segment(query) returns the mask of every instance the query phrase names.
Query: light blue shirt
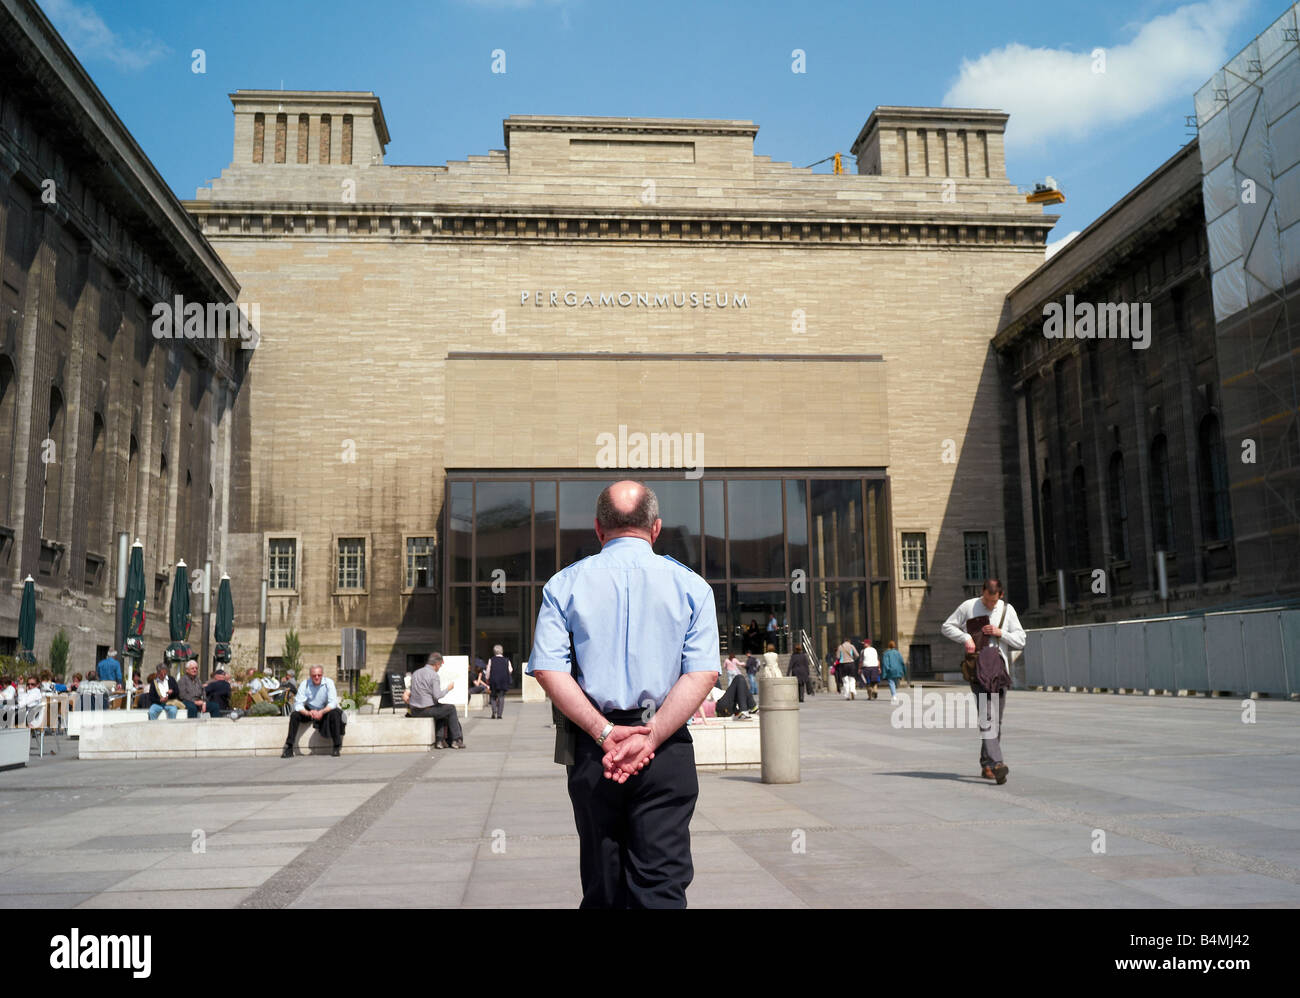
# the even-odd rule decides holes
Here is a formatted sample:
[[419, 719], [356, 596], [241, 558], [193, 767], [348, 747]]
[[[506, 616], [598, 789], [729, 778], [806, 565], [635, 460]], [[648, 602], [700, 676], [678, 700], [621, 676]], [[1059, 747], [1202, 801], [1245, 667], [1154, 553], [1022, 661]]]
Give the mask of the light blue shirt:
[[[700, 576], [668, 556], [656, 556], [647, 540], [620, 536], [605, 543], [600, 553], [575, 562], [552, 577], [544, 589], [527, 672], [560, 671], [573, 673], [580, 686], [602, 711], [644, 708], [649, 700], [658, 708], [682, 673], [719, 671], [719, 637], [713, 589]], [[570, 634], [577, 666], [570, 651]]]
[[117, 658], [107, 657], [96, 664], [96, 671], [98, 678], [103, 681], [115, 684], [123, 682], [123, 675], [121, 665]]
[[323, 709], [327, 706], [332, 709], [338, 708], [339, 700], [333, 680], [327, 677], [322, 677], [321, 685], [317, 685], [308, 680], [300, 684], [294, 702], [294, 711]]

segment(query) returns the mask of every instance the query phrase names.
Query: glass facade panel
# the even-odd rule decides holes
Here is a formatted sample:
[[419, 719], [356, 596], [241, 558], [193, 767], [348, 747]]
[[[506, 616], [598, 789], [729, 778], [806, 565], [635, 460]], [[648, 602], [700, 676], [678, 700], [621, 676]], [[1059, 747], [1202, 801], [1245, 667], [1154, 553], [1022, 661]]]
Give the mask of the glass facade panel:
[[470, 601], [472, 589], [468, 587], [456, 587], [448, 590], [447, 600], [448, 622], [446, 635], [444, 655], [469, 655], [471, 651], [471, 612]]
[[[786, 656], [805, 630], [818, 664], [846, 637], [868, 636], [887, 642], [895, 625], [886, 481], [865, 478], [817, 479], [799, 471], [771, 478], [721, 477], [703, 481], [645, 478], [658, 495], [663, 528], [654, 549], [706, 575], [714, 591], [722, 653], [761, 653], [770, 641]], [[446, 527], [446, 653], [488, 658], [497, 643], [518, 666], [527, 659], [544, 581], [566, 566], [601, 549], [594, 532], [595, 502], [608, 478], [521, 479], [449, 482]], [[492, 592], [494, 568], [506, 571], [504, 591]], [[926, 557], [923, 533], [914, 568], [923, 575]], [[796, 568], [806, 573], [792, 582], [788, 573]]]
[[662, 529], [655, 546], [656, 553], [670, 556], [698, 573], [701, 569], [701, 552], [700, 535], [701, 531], [700, 482], [687, 480], [653, 481], [648, 483], [658, 497]]
[[494, 644], [502, 645], [504, 653], [516, 667], [513, 674], [513, 687], [520, 688], [522, 681], [522, 670], [519, 666], [530, 649], [533, 622], [531, 618], [530, 586], [507, 586], [503, 592], [494, 592], [492, 586], [478, 586], [473, 589], [476, 596], [473, 650], [471, 654], [486, 661], [492, 657]]
[[702, 482], [703, 496], [703, 529], [705, 537], [705, 577], [711, 579], [721, 579], [727, 576], [724, 482], [719, 480], [707, 480]]
[[451, 582], [469, 582], [472, 578], [471, 548], [473, 520], [473, 482], [452, 482], [449, 486], [447, 528], [450, 576]]
[[596, 501], [607, 482], [587, 480], [559, 482], [560, 568], [598, 552], [601, 548], [594, 531]]
[[785, 482], [785, 494], [786, 538], [789, 556], [789, 569], [791, 573], [801, 569], [805, 578], [812, 574], [809, 559], [807, 493], [807, 483], [803, 480], [790, 479]]
[[847, 480], [813, 480], [810, 484], [809, 506], [812, 518], [814, 573], [821, 577], [865, 576], [863, 532], [862, 482], [857, 479]]
[[534, 483], [534, 553], [535, 565], [533, 579], [542, 581], [547, 580], [557, 571], [556, 559], [557, 527], [557, 490], [555, 481], [539, 481]]
[[785, 578], [783, 541], [782, 496], [781, 482], [776, 480], [744, 480], [734, 479], [727, 482], [727, 500], [731, 575], [740, 578]]
[[502, 580], [508, 584], [529, 580], [530, 575], [531, 515], [531, 483], [521, 482], [477, 482], [475, 499], [476, 561], [476, 577], [481, 583]]
[[871, 481], [867, 483], [869, 546], [871, 574], [877, 578], [891, 578], [890, 536], [887, 503], [885, 497], [885, 482]]

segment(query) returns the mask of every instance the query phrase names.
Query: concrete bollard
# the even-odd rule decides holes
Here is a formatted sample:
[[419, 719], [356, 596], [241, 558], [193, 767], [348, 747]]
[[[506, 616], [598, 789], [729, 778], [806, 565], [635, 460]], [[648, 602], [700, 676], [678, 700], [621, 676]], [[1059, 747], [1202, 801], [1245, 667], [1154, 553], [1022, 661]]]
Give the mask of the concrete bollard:
[[796, 783], [800, 781], [800, 760], [798, 679], [789, 677], [759, 679], [761, 770], [762, 783]]

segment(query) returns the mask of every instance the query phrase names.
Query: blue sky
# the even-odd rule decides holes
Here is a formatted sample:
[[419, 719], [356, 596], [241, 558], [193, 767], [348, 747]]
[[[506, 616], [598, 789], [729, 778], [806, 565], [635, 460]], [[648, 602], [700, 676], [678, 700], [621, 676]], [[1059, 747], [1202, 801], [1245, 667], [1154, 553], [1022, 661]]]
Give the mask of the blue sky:
[[[194, 5], [166, 0], [42, 0], [41, 5], [177, 196], [187, 199], [231, 162], [232, 120], [229, 91], [258, 88], [367, 90], [380, 96], [392, 136], [387, 163], [436, 164], [503, 147], [501, 119], [513, 113], [739, 118], [759, 124], [756, 151], [802, 167], [849, 146], [873, 108], [883, 104], [999, 107], [1009, 112], [1008, 170], [1012, 182], [1027, 188], [1050, 173], [1068, 197], [1052, 240], [1082, 229], [1187, 141], [1193, 92], [1287, 7], [1262, 0], [1032, 2], [987, 0], [974, 3], [710, 2], [623, 3], [612, 0], [436, 0], [432, 3], [236, 0]], [[506, 73], [492, 74], [492, 52], [505, 50]], [[804, 50], [806, 73], [792, 73], [793, 50]], [[206, 72], [192, 72], [192, 50], [204, 50]]]

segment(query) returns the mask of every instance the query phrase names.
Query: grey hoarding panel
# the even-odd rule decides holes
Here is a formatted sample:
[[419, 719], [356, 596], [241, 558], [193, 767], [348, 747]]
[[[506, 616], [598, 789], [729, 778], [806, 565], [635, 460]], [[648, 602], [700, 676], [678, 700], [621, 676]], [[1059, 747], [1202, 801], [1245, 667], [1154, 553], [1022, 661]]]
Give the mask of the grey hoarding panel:
[[1065, 632], [1065, 643], [1067, 678], [1065, 686], [1094, 686], [1090, 679], [1090, 652], [1089, 627], [1066, 627]]
[[1029, 630], [1026, 633], [1026, 644], [1020, 660], [1025, 670], [1025, 682], [1027, 686], [1039, 686], [1044, 685], [1042, 664], [1044, 651], [1041, 631]]
[[1042, 657], [1043, 685], [1054, 686], [1066, 686], [1066, 663], [1063, 632], [1060, 628], [1040, 631], [1042, 642]]
[[1287, 694], [1300, 694], [1300, 611], [1283, 611], [1280, 615], [1280, 627], [1286, 668], [1287, 686]]
[[1116, 686], [1122, 688], [1140, 689], [1144, 690], [1150, 688], [1147, 678], [1147, 665], [1144, 634], [1145, 624], [1139, 621], [1120, 623], [1116, 625], [1115, 641], [1116, 663]]
[[1204, 690], [1208, 688], [1209, 681], [1206, 657], [1205, 630], [1204, 618], [1173, 620], [1174, 670], [1174, 689]]
[[1242, 613], [1241, 619], [1244, 662], [1247, 684], [1238, 692], [1247, 693], [1256, 691], [1273, 695], [1284, 695], [1287, 688], [1282, 646], [1282, 637], [1278, 612]]
[[1116, 637], [1116, 624], [1100, 624], [1089, 627], [1091, 642], [1091, 679], [1087, 685], [1112, 689], [1117, 688]]
[[1144, 632], [1148, 681], [1148, 689], [1175, 689], [1173, 620], [1161, 620], [1146, 623]]
[[1207, 615], [1205, 642], [1209, 668], [1207, 686], [1192, 688], [1246, 692], [1248, 685], [1243, 656], [1241, 614]]

